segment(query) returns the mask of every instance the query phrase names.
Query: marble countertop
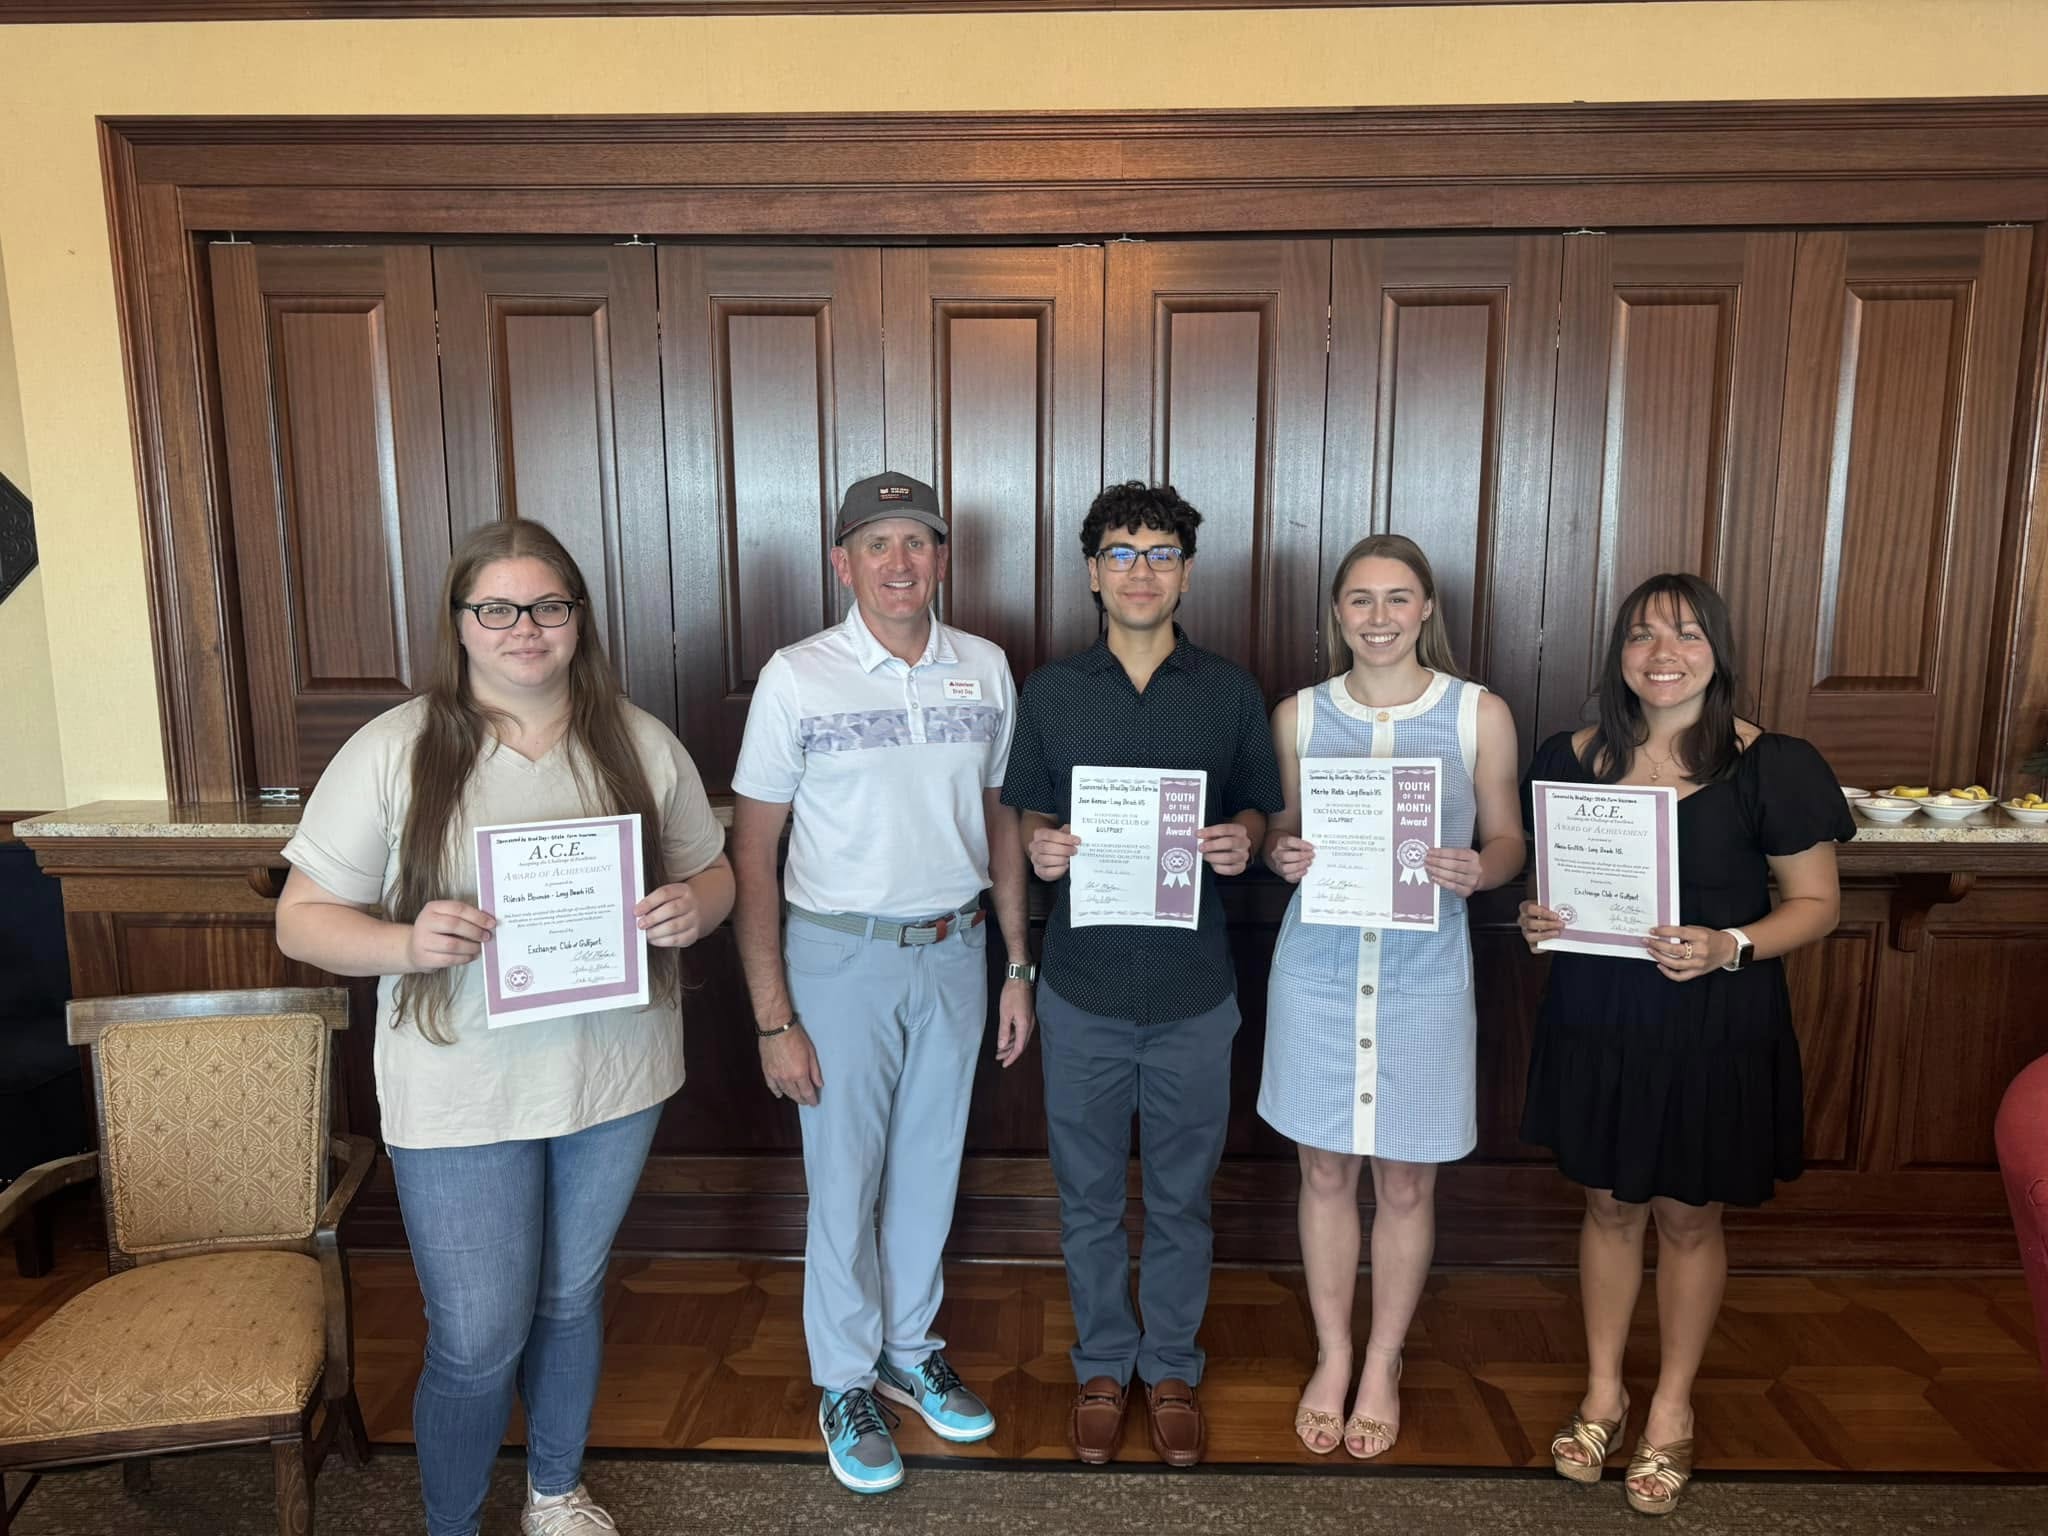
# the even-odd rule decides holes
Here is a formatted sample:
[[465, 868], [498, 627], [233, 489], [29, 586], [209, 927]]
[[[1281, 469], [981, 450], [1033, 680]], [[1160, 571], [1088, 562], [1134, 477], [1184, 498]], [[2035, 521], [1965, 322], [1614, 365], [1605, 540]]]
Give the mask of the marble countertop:
[[[106, 800], [94, 802], [14, 822], [14, 836], [24, 840], [42, 838], [115, 839], [275, 840], [280, 845], [292, 835], [300, 821], [303, 805], [292, 802], [230, 802], [175, 805], [165, 801]], [[722, 826], [731, 826], [731, 803], [714, 801], [713, 812]]]
[[1919, 812], [1900, 823], [1882, 824], [1855, 813], [1858, 843], [1951, 844], [2032, 844], [2048, 847], [2048, 824], [2026, 824], [2009, 815], [2002, 806], [1995, 805], [1960, 822], [1938, 822]]
[[[128, 838], [286, 841], [298, 825], [303, 806], [296, 803], [229, 802], [178, 806], [164, 801], [99, 801], [15, 822], [17, 838]], [[1937, 823], [1919, 813], [1901, 824], [1880, 824], [1856, 815], [1857, 842], [1867, 844], [2029, 844], [2048, 847], [2048, 825], [2023, 825], [1997, 805], [1960, 823]], [[731, 827], [730, 801], [721, 799], [712, 804], [720, 825]]]

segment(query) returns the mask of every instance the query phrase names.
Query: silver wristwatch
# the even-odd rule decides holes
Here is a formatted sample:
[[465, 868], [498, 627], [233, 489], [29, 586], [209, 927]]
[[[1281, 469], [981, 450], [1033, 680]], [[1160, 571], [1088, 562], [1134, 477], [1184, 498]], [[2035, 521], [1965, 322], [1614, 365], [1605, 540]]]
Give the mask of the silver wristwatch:
[[1035, 982], [1038, 974], [1038, 966], [1032, 963], [1011, 961], [1005, 965], [1005, 980], [1019, 980], [1027, 982]]

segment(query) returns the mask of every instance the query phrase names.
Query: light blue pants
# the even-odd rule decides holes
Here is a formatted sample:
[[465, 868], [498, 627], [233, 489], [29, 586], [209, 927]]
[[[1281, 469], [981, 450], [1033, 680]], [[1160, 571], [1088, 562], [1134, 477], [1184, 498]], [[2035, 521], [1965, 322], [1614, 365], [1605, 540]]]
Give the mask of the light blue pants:
[[[879, 1357], [907, 1370], [944, 1344], [932, 1331], [943, 1290], [941, 1255], [952, 1221], [977, 1048], [983, 1038], [987, 1005], [987, 923], [956, 931], [935, 945], [905, 946], [823, 928], [791, 913], [786, 924], [784, 948], [790, 996], [818, 1055], [823, 1085], [817, 1106], [799, 1106], [808, 1198], [804, 1320], [813, 1381], [831, 1392], [873, 1386]], [[906, 921], [926, 921], [934, 914], [909, 914]]]
[[603, 1284], [610, 1247], [645, 1162], [662, 1110], [658, 1105], [566, 1136], [432, 1149], [389, 1148], [397, 1191], [429, 1322], [424, 1365], [415, 1394], [414, 1427], [429, 1536], [473, 1536], [516, 1392], [526, 1407], [527, 1471], [535, 1493], [563, 1494], [576, 1488], [601, 1367]]

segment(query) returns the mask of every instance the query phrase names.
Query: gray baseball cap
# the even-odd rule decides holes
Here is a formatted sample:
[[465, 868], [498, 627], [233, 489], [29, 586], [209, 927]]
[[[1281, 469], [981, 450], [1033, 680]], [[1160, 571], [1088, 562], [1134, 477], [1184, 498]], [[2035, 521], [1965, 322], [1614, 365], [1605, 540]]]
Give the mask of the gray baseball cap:
[[950, 527], [942, 514], [937, 493], [930, 485], [907, 475], [886, 471], [855, 483], [846, 490], [835, 522], [834, 543], [842, 541], [848, 533], [867, 523], [890, 518], [906, 518], [922, 524], [944, 539], [949, 538]]

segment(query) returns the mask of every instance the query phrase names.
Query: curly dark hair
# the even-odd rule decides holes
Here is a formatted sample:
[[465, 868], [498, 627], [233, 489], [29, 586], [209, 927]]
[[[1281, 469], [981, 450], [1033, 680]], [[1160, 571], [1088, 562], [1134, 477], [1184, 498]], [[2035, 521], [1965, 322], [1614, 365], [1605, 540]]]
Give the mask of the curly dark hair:
[[1113, 528], [1134, 532], [1142, 527], [1177, 535], [1189, 561], [1196, 555], [1196, 533], [1203, 516], [1169, 485], [1152, 486], [1136, 479], [1105, 487], [1092, 502], [1080, 528], [1080, 541], [1084, 558], [1091, 560], [1098, 554], [1105, 532]]

